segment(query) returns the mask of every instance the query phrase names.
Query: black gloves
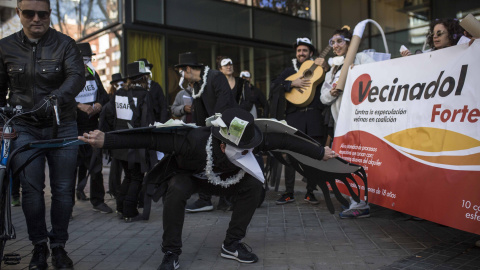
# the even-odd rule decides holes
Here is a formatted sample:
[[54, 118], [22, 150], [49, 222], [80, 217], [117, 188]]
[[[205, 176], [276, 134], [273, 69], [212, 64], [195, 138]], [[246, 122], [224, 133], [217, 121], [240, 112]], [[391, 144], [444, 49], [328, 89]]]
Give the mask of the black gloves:
[[39, 120], [41, 119], [45, 119], [53, 116], [54, 114], [54, 110], [53, 106], [52, 99], [49, 95], [35, 105], [32, 109], [32, 115]]

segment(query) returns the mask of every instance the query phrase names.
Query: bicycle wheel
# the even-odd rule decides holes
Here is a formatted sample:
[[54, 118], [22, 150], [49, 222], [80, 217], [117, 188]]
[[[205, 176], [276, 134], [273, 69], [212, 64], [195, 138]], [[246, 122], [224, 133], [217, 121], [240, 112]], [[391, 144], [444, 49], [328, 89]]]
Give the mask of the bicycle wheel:
[[7, 207], [6, 203], [8, 198], [9, 193], [8, 192], [8, 179], [5, 178], [5, 174], [6, 172], [4, 168], [1, 168], [0, 171], [0, 235], [0, 269], [1, 267], [1, 263], [3, 263], [4, 256], [3, 255], [5, 244], [7, 240], [7, 235], [5, 223], [7, 218], [7, 212], [5, 207]]

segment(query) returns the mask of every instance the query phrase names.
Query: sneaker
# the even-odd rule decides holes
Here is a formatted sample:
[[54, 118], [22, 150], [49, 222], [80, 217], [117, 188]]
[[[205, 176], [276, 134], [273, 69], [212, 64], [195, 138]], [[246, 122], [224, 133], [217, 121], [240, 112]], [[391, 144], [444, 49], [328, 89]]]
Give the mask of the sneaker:
[[100, 204], [96, 206], [93, 206], [93, 211], [100, 212], [100, 213], [104, 213], [108, 214], [113, 212], [113, 211], [107, 204], [103, 203]]
[[295, 200], [293, 193], [286, 193], [282, 195], [276, 202], [277, 205], [280, 205], [292, 202], [296, 201]]
[[365, 208], [367, 209], [349, 209], [345, 210], [339, 214], [340, 218], [365, 218], [370, 216], [369, 212], [369, 208]]
[[167, 251], [164, 256], [162, 263], [157, 270], [172, 270], [177, 269], [180, 267], [179, 262], [179, 256], [176, 254], [169, 251]]
[[12, 207], [16, 207], [21, 206], [20, 198], [12, 198], [11, 205]]
[[81, 191], [77, 190], [76, 193], [77, 200], [86, 201], [90, 200], [89, 199], [84, 192], [85, 191]]
[[304, 201], [305, 201], [313, 205], [319, 204], [320, 202], [318, 201], [313, 193], [314, 192], [307, 192], [305, 196]]
[[120, 211], [116, 210], [116, 214], [119, 219], [124, 219], [123, 213]]
[[252, 254], [252, 249], [246, 244], [239, 241], [236, 241], [231, 244], [226, 246], [227, 245], [222, 244], [221, 255], [224, 258], [236, 260], [242, 263], [254, 263], [258, 261], [258, 257], [253, 253]]
[[33, 254], [31, 260], [29, 264], [29, 269], [42, 270], [47, 269], [48, 265], [47, 260], [50, 254], [48, 247], [46, 242], [38, 244], [37, 243], [34, 247]]
[[210, 200], [208, 201], [207, 201], [199, 199], [193, 203], [187, 205], [185, 210], [187, 211], [185, 212], [200, 212], [209, 211], [213, 210], [213, 206]]
[[52, 248], [52, 265], [57, 269], [73, 269], [73, 264], [72, 260], [68, 257], [67, 253], [62, 246], [57, 246], [59, 247]]

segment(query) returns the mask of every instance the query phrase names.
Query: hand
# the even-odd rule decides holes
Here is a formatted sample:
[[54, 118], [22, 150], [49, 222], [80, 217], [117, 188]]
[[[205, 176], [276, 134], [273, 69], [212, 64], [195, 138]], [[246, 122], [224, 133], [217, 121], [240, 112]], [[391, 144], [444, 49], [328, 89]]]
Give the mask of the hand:
[[333, 158], [339, 157], [339, 155], [332, 150], [332, 149], [327, 146], [325, 147], [324, 148], [324, 155], [322, 160], [326, 161], [327, 160]]
[[100, 113], [102, 109], [102, 105], [99, 103], [94, 103], [93, 107], [92, 105], [93, 112], [90, 114], [88, 115], [90, 116]]
[[91, 115], [93, 113], [94, 109], [92, 106], [92, 105], [85, 104], [81, 103], [78, 103], [77, 106], [77, 108], [86, 113], [89, 115]]
[[472, 37], [469, 42], [469, 44], [468, 42], [469, 46], [471, 46], [475, 40], [477, 38], [473, 37]]
[[302, 76], [293, 81], [292, 82], [291, 86], [293, 87], [300, 88], [304, 88], [309, 86], [310, 84], [310, 80], [305, 78]]
[[49, 118], [47, 117], [53, 116], [54, 109], [52, 105], [49, 97], [46, 97], [38, 103], [32, 108], [32, 112], [35, 117], [42, 119]]
[[331, 96], [336, 97], [340, 95], [341, 93], [340, 91], [336, 89], [336, 84], [334, 84], [332, 89], [330, 91]]
[[104, 144], [105, 134], [106, 133], [99, 131], [101, 130], [95, 130], [87, 133], [84, 133], [83, 136], [78, 136], [78, 139], [84, 142], [88, 143], [93, 147], [98, 148], [102, 148]]
[[191, 113], [192, 112], [191, 107], [193, 106], [189, 105], [184, 105], [184, 112], [187, 113]]
[[412, 55], [410, 51], [408, 49], [403, 51], [402, 50], [401, 55], [403, 57]]

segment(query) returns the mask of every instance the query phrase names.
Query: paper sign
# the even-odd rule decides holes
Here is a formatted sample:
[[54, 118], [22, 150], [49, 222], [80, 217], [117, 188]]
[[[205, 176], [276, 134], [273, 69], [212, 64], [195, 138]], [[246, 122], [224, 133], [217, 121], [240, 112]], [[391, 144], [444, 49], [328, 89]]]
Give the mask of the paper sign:
[[[128, 97], [124, 96], [115, 96], [115, 102], [117, 118], [128, 121], [132, 120], [133, 115], [133, 111], [131, 109], [128, 101]], [[136, 107], [137, 105], [137, 98], [133, 96], [133, 100]]]

